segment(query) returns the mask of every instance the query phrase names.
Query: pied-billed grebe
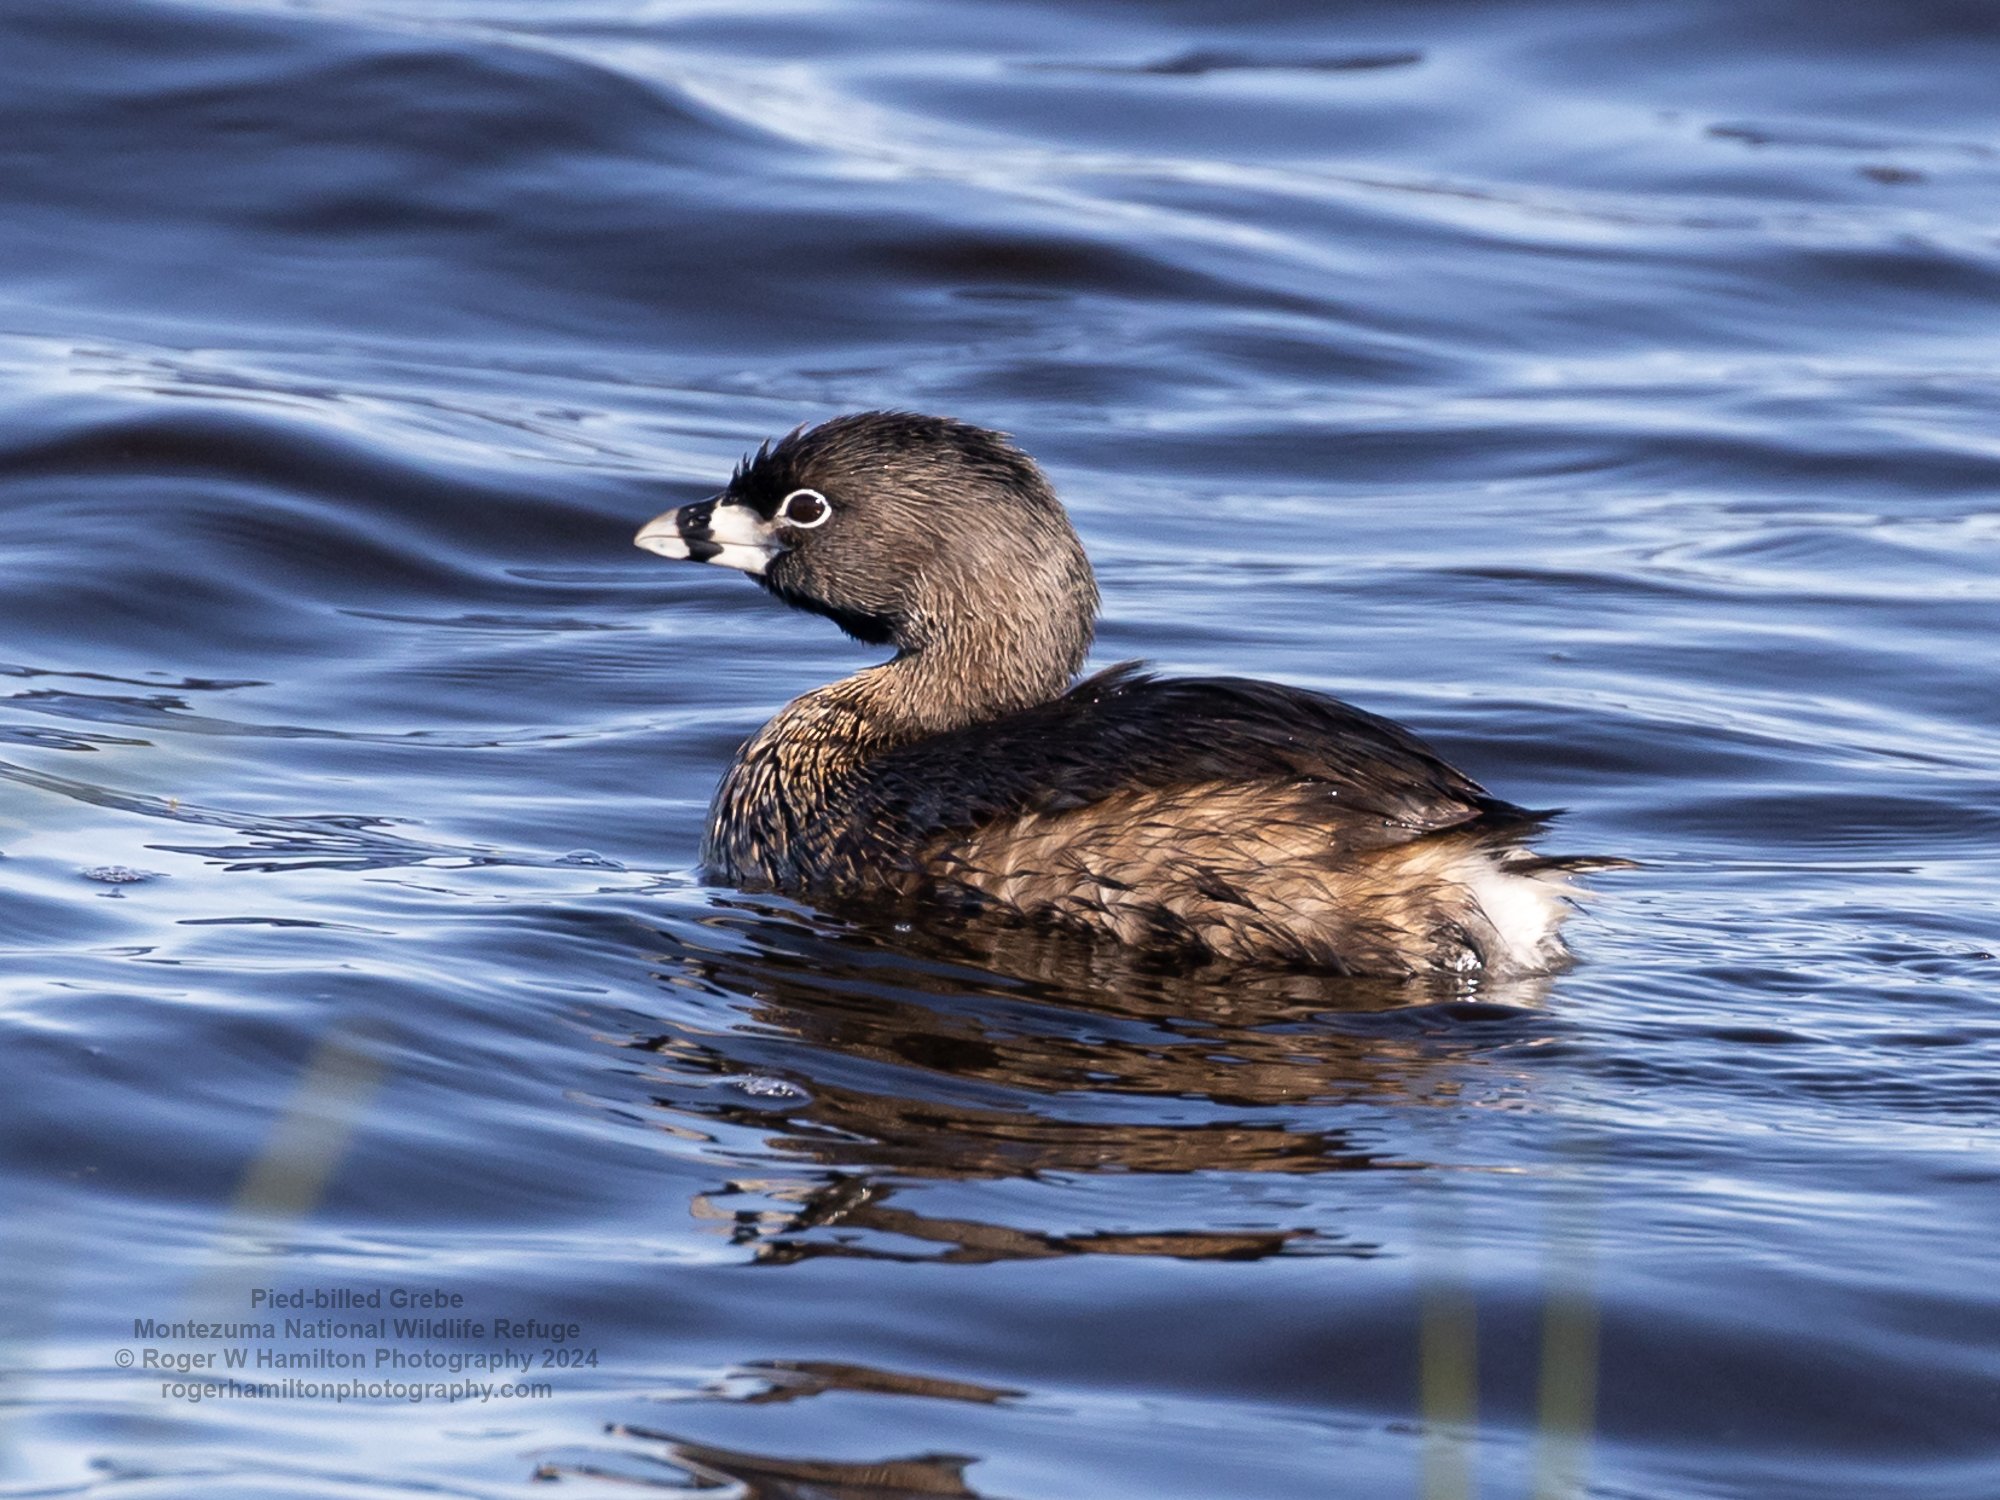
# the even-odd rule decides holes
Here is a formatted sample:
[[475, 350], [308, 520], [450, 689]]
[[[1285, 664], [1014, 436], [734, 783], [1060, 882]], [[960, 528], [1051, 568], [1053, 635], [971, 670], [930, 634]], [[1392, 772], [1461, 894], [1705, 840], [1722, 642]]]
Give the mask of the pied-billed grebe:
[[828, 617], [860, 641], [896, 647], [893, 659], [796, 699], [739, 750], [711, 806], [702, 863], [720, 881], [825, 899], [884, 898], [983, 910], [1107, 934], [1127, 944], [1199, 958], [1310, 964], [1353, 973], [1536, 973], [1563, 959], [1564, 873], [1592, 861], [1537, 858], [1523, 844], [1544, 818], [1491, 796], [1400, 726], [1318, 693], [1239, 678], [1160, 679], [1121, 665], [1072, 685], [1092, 640], [1099, 593], [1081, 543], [1040, 468], [1000, 434], [945, 418], [870, 411], [798, 430], [744, 462], [720, 495], [657, 516], [635, 538], [647, 551], [742, 570], [787, 604]]

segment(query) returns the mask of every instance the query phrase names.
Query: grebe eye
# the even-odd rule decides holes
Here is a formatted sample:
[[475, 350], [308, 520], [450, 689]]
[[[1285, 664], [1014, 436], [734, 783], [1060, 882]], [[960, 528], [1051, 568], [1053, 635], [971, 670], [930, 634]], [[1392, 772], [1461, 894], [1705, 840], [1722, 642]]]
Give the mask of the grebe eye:
[[802, 529], [812, 529], [824, 523], [831, 516], [831, 505], [820, 492], [810, 489], [799, 489], [788, 494], [779, 506], [779, 516], [792, 526]]

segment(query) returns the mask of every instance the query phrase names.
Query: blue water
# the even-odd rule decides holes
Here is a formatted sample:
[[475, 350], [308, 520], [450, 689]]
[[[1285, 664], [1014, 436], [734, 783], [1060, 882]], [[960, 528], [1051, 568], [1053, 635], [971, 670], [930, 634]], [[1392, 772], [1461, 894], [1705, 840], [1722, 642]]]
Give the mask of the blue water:
[[[753, 1497], [1916, 1497], [2000, 1495], [2000, 911], [2000, 90], [2000, 19], [1984, 4], [1092, 5], [533, 0], [16, 0], [0, 14], [0, 1265], [0, 1490], [13, 1495], [393, 1496], [714, 1491]], [[873, 405], [945, 412], [1009, 430], [1049, 467], [1095, 557], [1107, 604], [1097, 655], [1333, 690], [1412, 725], [1504, 797], [1569, 808], [1553, 846], [1636, 858], [1572, 927], [1580, 964], [1545, 983], [1455, 993], [1118, 972], [1069, 953], [863, 929], [703, 885], [692, 869], [707, 796], [734, 746], [788, 698], [872, 658], [729, 574], [662, 563], [629, 546], [639, 521], [712, 491], [745, 449], [798, 423]], [[405, 1362], [554, 1349], [513, 1396], [190, 1395], [193, 1356], [363, 1354], [367, 1371], [237, 1370], [237, 1379], [508, 1379]], [[257, 1291], [348, 1298], [432, 1294], [481, 1332], [290, 1332]], [[272, 1316], [270, 1337], [134, 1331]]]

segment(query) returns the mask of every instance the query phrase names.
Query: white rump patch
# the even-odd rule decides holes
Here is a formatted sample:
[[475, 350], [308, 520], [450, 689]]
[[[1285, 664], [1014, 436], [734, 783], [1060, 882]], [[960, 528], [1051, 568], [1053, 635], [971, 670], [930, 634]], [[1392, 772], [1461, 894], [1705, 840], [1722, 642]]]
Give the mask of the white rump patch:
[[1500, 951], [1487, 953], [1487, 971], [1497, 974], [1540, 972], [1562, 959], [1567, 952], [1559, 937], [1559, 927], [1571, 909], [1564, 895], [1571, 889], [1561, 871], [1516, 872], [1486, 851], [1469, 855], [1458, 873], [1493, 928]]

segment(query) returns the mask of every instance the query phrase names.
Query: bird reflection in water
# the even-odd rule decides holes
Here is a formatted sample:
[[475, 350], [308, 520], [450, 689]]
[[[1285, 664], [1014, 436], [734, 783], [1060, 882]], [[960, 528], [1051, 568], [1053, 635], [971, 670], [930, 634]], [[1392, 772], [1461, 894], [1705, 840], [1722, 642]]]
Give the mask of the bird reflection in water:
[[[914, 1500], [918, 1497], [959, 1497], [980, 1500], [981, 1492], [970, 1487], [963, 1471], [978, 1459], [975, 1455], [932, 1452], [862, 1461], [804, 1458], [720, 1447], [644, 1424], [613, 1422], [606, 1425], [610, 1443], [588, 1450], [546, 1457], [537, 1469], [537, 1478], [594, 1477], [665, 1488], [677, 1493], [728, 1487], [745, 1500]], [[1026, 1397], [1027, 1392], [957, 1379], [944, 1379], [837, 1361], [771, 1360], [749, 1363], [704, 1394], [742, 1407], [781, 1404], [826, 1395], [903, 1398], [992, 1406]]]
[[[758, 1267], [833, 1257], [964, 1265], [1096, 1254], [1220, 1261], [1303, 1255], [1365, 1257], [1422, 1247], [1376, 1244], [1324, 1221], [1349, 1195], [1306, 1192], [1306, 1177], [1388, 1170], [1439, 1177], [1410, 1147], [1425, 1141], [1448, 1161], [1455, 1109], [1520, 1092], [1525, 1069], [1508, 1054], [1544, 1042], [1555, 1024], [1540, 1009], [1546, 981], [1361, 980], [1295, 971], [1226, 968], [1177, 973], [1124, 949], [1017, 928], [969, 924], [922, 932], [843, 923], [772, 897], [725, 896], [659, 934], [664, 1026], [618, 1039], [662, 1063], [645, 1078], [666, 1129], [687, 1139], [701, 1117], [714, 1124], [702, 1155], [727, 1161], [737, 1131], [754, 1133], [744, 1172], [695, 1200]], [[678, 1491], [724, 1489], [752, 1500], [903, 1500], [990, 1495], [966, 1476], [978, 1456], [890, 1438], [866, 1457], [821, 1455], [786, 1422], [768, 1451], [716, 1444], [663, 1423], [612, 1421], [604, 1444], [543, 1459], [544, 1478], [595, 1476]], [[739, 1366], [702, 1393], [706, 1401], [769, 1407], [825, 1395], [1007, 1407], [1031, 1394], [956, 1378], [825, 1361], [765, 1359]], [[1038, 1190], [1062, 1198], [1065, 1179], [1089, 1177], [1093, 1218], [1159, 1214], [1167, 1223], [1110, 1230], [1032, 1223]], [[1451, 1374], [1472, 1365], [1475, 1338], [1469, 1317], [1429, 1338], [1422, 1362]], [[1467, 1411], [1424, 1400], [1425, 1453], [1470, 1426]], [[1391, 1131], [1384, 1114], [1420, 1110], [1420, 1129]], [[1160, 1187], [1139, 1197], [1120, 1190], [1148, 1177]], [[772, 1158], [793, 1158], [799, 1170], [774, 1178]], [[920, 1206], [940, 1186], [949, 1213]], [[1004, 1206], [974, 1217], [967, 1204]], [[1247, 1173], [1267, 1189], [1243, 1191]]]
[[738, 1500], [925, 1500], [981, 1500], [981, 1494], [967, 1484], [963, 1470], [977, 1459], [970, 1455], [934, 1453], [862, 1462], [794, 1458], [729, 1449], [687, 1440], [641, 1426], [614, 1423], [608, 1434], [615, 1438], [665, 1445], [665, 1462], [678, 1472], [672, 1480], [655, 1473], [635, 1472], [629, 1455], [590, 1456], [573, 1461], [546, 1460], [536, 1472], [537, 1479], [594, 1478], [663, 1486], [674, 1492], [726, 1490]]
[[[1480, 1054], [1479, 1090], [1495, 1088], [1494, 1052], [1533, 1044], [1550, 1024], [1537, 1009], [1547, 981], [1386, 980], [1228, 967], [1177, 973], [1122, 948], [1013, 927], [962, 924], [930, 933], [850, 927], [771, 898], [731, 897], [674, 931], [660, 977], [674, 989], [728, 1002], [731, 1020], [628, 1037], [624, 1044], [669, 1058], [677, 1087], [656, 1099], [683, 1123], [693, 1113], [760, 1132], [759, 1175], [722, 1184], [695, 1203], [763, 1264], [831, 1255], [970, 1263], [1096, 1254], [1247, 1260], [1283, 1253], [1370, 1255], [1378, 1248], [1323, 1224], [1267, 1227], [1275, 1202], [1256, 1204], [1261, 1223], [1071, 1232], [936, 1215], [907, 1205], [912, 1189], [930, 1181], [1040, 1181], [1084, 1174], [1311, 1174], [1425, 1166], [1384, 1146], [1381, 1128], [1353, 1125], [1348, 1107], [1444, 1106], [1463, 1098], [1462, 1060]], [[689, 1075], [721, 1082], [750, 1075], [783, 1080], [778, 1102], [724, 1086], [685, 1087]], [[773, 1181], [772, 1150], [821, 1170]]]

